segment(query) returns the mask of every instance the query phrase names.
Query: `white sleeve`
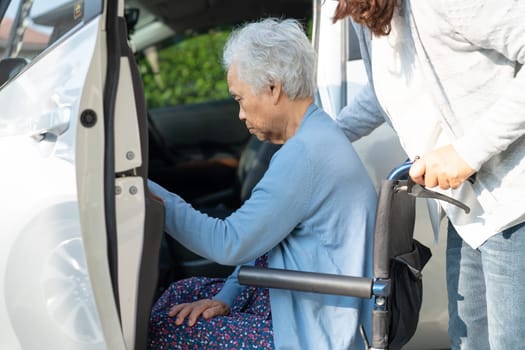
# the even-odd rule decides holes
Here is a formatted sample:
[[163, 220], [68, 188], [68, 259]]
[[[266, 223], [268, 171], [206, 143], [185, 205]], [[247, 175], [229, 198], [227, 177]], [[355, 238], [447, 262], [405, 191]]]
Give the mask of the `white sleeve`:
[[[525, 71], [519, 68], [525, 63], [525, 2], [508, 0], [494, 1], [484, 1], [474, 0], [457, 2], [452, 0], [442, 1], [448, 21], [455, 31], [480, 51], [497, 53], [509, 62], [515, 62], [516, 74], [509, 84], [502, 89], [496, 102], [479, 117], [476, 123], [467, 130], [462, 138], [458, 139], [453, 145], [461, 157], [474, 169], [478, 169], [491, 157], [506, 150], [514, 141], [525, 135]], [[457, 10], [461, 5], [461, 11]]]

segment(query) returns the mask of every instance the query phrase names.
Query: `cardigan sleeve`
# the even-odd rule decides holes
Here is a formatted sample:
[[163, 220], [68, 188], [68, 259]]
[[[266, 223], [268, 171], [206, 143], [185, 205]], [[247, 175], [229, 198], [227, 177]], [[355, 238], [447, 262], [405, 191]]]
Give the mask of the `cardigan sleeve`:
[[241, 266], [237, 266], [233, 273], [227, 278], [223, 286], [219, 292], [212, 298], [221, 301], [225, 303], [230, 307], [232, 306], [237, 296], [241, 294], [242, 290], [246, 288], [246, 286], [240, 285], [238, 281], [238, 273]]
[[270, 250], [282, 241], [305, 218], [312, 191], [312, 173], [310, 161], [304, 145], [291, 139], [276, 153], [266, 173], [254, 189], [249, 199], [236, 211], [225, 219], [212, 218], [196, 210], [177, 195], [150, 181], [149, 186], [151, 191], [163, 200], [165, 211], [165, 231], [190, 250], [206, 258], [224, 265], [240, 265], [255, 259]]

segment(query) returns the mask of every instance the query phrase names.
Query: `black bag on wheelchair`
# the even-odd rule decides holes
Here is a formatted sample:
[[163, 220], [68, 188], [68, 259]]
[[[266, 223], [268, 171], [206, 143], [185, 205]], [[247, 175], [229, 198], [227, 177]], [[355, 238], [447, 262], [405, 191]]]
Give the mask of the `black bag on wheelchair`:
[[392, 282], [392, 293], [390, 297], [390, 310], [391, 314], [389, 332], [389, 349], [399, 349], [411, 339], [416, 330], [423, 298], [422, 283], [422, 276], [421, 271], [432, 255], [429, 248], [414, 239], [413, 243], [415, 247], [413, 251], [396, 257], [392, 259], [390, 271], [390, 275]]

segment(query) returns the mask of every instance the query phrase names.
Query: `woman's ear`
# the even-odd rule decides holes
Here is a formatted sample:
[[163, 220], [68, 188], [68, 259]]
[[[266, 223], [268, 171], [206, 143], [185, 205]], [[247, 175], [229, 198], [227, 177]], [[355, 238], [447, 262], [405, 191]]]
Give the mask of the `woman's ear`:
[[282, 83], [279, 81], [274, 83], [270, 86], [272, 97], [272, 98], [274, 105], [276, 105], [281, 97], [282, 89]]

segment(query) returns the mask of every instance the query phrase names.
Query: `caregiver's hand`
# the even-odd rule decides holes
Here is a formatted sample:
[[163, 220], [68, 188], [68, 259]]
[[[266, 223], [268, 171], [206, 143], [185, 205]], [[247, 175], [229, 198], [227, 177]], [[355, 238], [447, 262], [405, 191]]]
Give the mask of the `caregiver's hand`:
[[437, 149], [415, 160], [409, 172], [410, 177], [417, 183], [426, 187], [430, 188], [438, 186], [442, 189], [457, 188], [475, 172], [457, 153], [452, 145], [448, 145]]

